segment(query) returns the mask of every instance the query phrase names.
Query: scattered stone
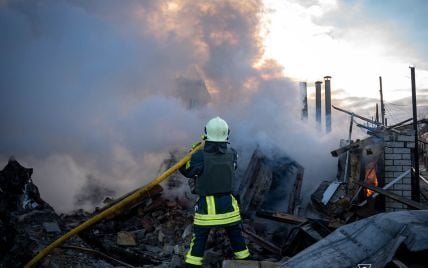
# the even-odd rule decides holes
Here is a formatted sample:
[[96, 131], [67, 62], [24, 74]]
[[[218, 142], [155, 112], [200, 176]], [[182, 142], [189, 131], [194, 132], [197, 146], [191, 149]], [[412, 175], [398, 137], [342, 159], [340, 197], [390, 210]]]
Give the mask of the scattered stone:
[[171, 259], [170, 265], [172, 265], [169, 267], [174, 268], [182, 267], [184, 266], [184, 262], [183, 257], [181, 257], [177, 255], [173, 255]]
[[174, 246], [170, 245], [164, 245], [163, 249], [163, 253], [165, 253], [165, 255], [172, 255], [172, 254], [174, 251]]
[[207, 265], [212, 265], [214, 266], [221, 263], [223, 260], [224, 256], [223, 256], [222, 252], [214, 250], [213, 248], [209, 248], [211, 249], [206, 250], [204, 256], [204, 264]]
[[185, 239], [192, 234], [192, 230], [193, 224], [188, 224], [190, 225], [187, 225], [183, 232], [181, 237], [183, 238], [181, 239]]
[[46, 232], [51, 233], [60, 233], [61, 231], [61, 230], [56, 222], [43, 222], [43, 226], [46, 231]]
[[161, 229], [158, 234], [158, 241], [161, 243], [163, 243], [165, 236], [163, 232], [162, 231]]
[[117, 233], [117, 244], [121, 246], [136, 246], [137, 244], [134, 235], [131, 233], [123, 231]]
[[162, 253], [162, 249], [156, 246], [147, 245], [143, 246], [146, 247], [144, 248], [155, 256], [159, 254], [161, 251]]
[[174, 254], [179, 255], [184, 255], [185, 251], [185, 249], [183, 245], [175, 245], [174, 248]]

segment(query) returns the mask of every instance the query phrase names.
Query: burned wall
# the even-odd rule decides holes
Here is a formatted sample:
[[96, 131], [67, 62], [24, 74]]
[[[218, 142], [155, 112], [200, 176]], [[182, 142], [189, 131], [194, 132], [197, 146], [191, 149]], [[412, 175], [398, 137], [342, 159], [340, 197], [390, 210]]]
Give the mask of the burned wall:
[[[385, 161], [385, 170], [384, 174], [385, 184], [387, 184], [411, 168], [411, 151], [415, 146], [414, 139], [415, 141], [414, 132], [410, 130], [402, 134], [392, 133], [384, 137], [385, 145], [384, 155]], [[411, 199], [411, 172], [396, 183], [388, 190], [405, 198]], [[408, 207], [401, 203], [386, 197], [385, 204], [385, 211], [391, 211], [404, 210]]]

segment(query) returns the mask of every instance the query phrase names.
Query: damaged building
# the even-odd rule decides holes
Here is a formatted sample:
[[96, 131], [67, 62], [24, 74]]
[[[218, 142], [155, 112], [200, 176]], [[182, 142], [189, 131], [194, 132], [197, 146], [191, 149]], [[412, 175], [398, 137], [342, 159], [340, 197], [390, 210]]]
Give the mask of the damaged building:
[[[304, 167], [285, 152], [277, 149], [266, 152], [258, 146], [254, 151], [247, 165], [238, 173], [236, 191], [243, 220], [243, 232], [253, 260], [233, 260], [233, 254], [224, 229], [213, 229], [209, 236], [204, 257], [204, 267], [356, 267], [363, 264], [375, 267], [428, 267], [428, 184], [426, 167], [415, 173], [415, 162], [426, 163], [426, 135], [428, 131], [427, 122], [421, 121], [421, 128], [427, 130], [418, 134], [407, 124], [409, 120], [387, 127], [382, 124], [337, 107], [331, 107], [351, 115], [348, 139], [340, 141], [339, 147], [331, 152], [331, 156], [337, 159], [337, 176], [328, 180], [322, 181], [310, 195], [309, 205], [303, 204], [302, 184], [304, 179]], [[193, 206], [198, 197], [189, 192], [186, 179], [175, 171], [186, 162], [190, 154], [179, 160], [180, 151], [172, 151], [159, 170], [160, 176], [146, 185], [119, 198], [105, 198], [102, 207], [98, 207], [92, 212], [80, 210], [58, 215], [50, 205], [44, 201], [32, 179], [33, 169], [24, 167], [12, 156], [0, 174], [0, 234], [1, 244], [0, 267], [183, 267], [183, 260], [192, 238]], [[353, 125], [366, 129], [369, 136], [363, 139], [351, 140]], [[196, 108], [209, 100], [208, 95], [201, 93], [196, 101], [190, 100], [189, 109]], [[191, 79], [196, 91], [208, 93], [204, 85]], [[182, 88], [187, 88], [190, 80], [180, 78], [177, 84], [184, 83]], [[418, 146], [415, 140], [423, 140]], [[174, 190], [184, 194], [176, 195]], [[371, 124], [360, 123], [357, 119]]]

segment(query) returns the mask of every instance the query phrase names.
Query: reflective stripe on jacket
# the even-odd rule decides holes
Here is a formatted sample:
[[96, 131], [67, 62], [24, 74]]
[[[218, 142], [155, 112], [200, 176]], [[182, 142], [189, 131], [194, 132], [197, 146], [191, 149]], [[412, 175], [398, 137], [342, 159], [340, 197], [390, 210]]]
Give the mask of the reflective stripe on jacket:
[[236, 200], [232, 194], [226, 194], [224, 195], [215, 195], [201, 196], [196, 205], [195, 208], [194, 224], [201, 226], [211, 226], [226, 225], [234, 223], [241, 221], [240, 213], [238, 204]]

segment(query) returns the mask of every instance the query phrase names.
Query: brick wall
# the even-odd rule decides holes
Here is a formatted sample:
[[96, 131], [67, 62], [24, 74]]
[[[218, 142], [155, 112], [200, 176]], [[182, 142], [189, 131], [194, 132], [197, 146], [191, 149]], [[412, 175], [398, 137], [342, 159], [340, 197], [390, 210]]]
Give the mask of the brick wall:
[[[384, 173], [385, 185], [393, 180], [404, 172], [411, 168], [411, 149], [415, 147], [414, 138], [414, 131], [409, 131], [405, 134], [399, 134], [393, 133], [384, 138], [384, 165], [385, 163]], [[397, 182], [390, 188], [387, 190], [406, 198], [411, 199], [411, 175], [410, 173], [401, 180]], [[407, 206], [399, 202], [393, 200], [389, 198], [385, 198], [385, 211], [394, 211], [407, 209]]]

